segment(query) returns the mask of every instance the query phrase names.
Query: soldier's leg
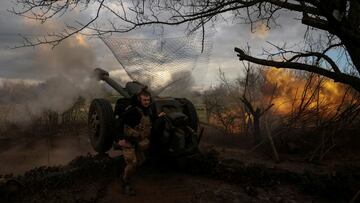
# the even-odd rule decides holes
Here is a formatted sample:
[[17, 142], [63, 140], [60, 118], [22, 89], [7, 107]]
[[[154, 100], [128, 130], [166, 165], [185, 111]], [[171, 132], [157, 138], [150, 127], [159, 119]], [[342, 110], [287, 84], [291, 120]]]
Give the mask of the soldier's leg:
[[129, 195], [134, 195], [136, 194], [130, 183], [132, 177], [136, 170], [137, 164], [137, 160], [135, 150], [134, 148], [124, 148], [123, 151], [123, 155], [125, 160], [126, 166], [125, 166], [122, 179], [123, 183], [123, 193]]
[[137, 164], [137, 159], [136, 155], [135, 150], [134, 148], [124, 148], [123, 150], [123, 154], [126, 166], [125, 167], [123, 175], [123, 181], [125, 182], [129, 182], [133, 174], [135, 173]]
[[141, 166], [145, 161], [145, 154], [143, 150], [136, 150], [137, 165], [137, 166]]

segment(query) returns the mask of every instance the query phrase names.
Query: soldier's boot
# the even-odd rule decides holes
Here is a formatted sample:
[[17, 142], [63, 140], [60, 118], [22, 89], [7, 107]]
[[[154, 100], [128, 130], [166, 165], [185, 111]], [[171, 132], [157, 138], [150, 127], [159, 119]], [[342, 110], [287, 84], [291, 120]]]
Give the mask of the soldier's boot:
[[128, 183], [124, 183], [123, 186], [123, 194], [131, 196], [135, 196], [136, 194], [136, 192], [134, 188]]

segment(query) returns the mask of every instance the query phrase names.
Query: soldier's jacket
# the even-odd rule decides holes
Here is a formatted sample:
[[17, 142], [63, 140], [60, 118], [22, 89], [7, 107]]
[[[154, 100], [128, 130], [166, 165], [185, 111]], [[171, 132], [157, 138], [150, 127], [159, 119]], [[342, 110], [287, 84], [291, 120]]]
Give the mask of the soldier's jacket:
[[133, 128], [128, 125], [124, 124], [124, 134], [127, 139], [128, 140], [136, 147], [138, 147], [143, 150], [146, 150], [149, 146], [149, 138], [151, 131], [151, 123], [150, 116], [144, 114], [141, 109], [137, 109], [141, 114], [141, 118], [139, 124], [137, 125]]

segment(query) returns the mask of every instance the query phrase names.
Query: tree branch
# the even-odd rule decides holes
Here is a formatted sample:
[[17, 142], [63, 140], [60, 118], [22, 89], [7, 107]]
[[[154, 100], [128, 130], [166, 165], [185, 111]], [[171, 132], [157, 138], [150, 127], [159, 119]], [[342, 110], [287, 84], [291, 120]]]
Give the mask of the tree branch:
[[334, 80], [335, 82], [339, 82], [350, 85], [351, 86], [358, 91], [360, 91], [360, 78], [346, 74], [342, 73], [334, 72], [321, 68], [317, 66], [301, 63], [295, 62], [281, 62], [270, 60], [256, 58], [248, 55], [242, 50], [236, 47], [235, 47], [234, 51], [238, 53], [239, 60], [243, 60], [252, 62], [253, 63], [261, 65], [274, 67], [279, 68], [287, 68], [297, 70], [302, 70], [322, 75], [329, 78]]
[[308, 53], [303, 53], [295, 55], [286, 62], [291, 62], [298, 58], [305, 57], [309, 57], [314, 56], [318, 58], [318, 61], [322, 58], [331, 65], [332, 69], [337, 73], [341, 73], [340, 69], [339, 68], [333, 60], [328, 56], [324, 54], [316, 52], [306, 52]]
[[[23, 37], [27, 43], [25, 43], [21, 46], [16, 47], [14, 48], [27, 47], [31, 47], [39, 45], [47, 44], [51, 44], [54, 47], [64, 40], [78, 33], [87, 28], [94, 22], [98, 19], [100, 11], [103, 6], [105, 0], [103, 0], [99, 1], [100, 4], [97, 10], [97, 12], [95, 17], [91, 19], [88, 23], [84, 24], [79, 28], [78, 29], [74, 28], [72, 29], [75, 31], [69, 32], [66, 30], [62, 33], [51, 35], [47, 36], [54, 37], [56, 38], [54, 39], [49, 39], [45, 37], [43, 38], [45, 39], [37, 39], [37, 42], [34, 43], [32, 42], [27, 38], [23, 36]], [[57, 2], [55, 0], [53, 1]]]

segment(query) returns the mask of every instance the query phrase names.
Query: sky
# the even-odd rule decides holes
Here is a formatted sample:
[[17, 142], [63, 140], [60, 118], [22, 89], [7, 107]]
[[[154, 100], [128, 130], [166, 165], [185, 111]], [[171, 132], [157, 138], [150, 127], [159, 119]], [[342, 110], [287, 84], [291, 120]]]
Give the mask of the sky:
[[[26, 48], [10, 49], [21, 44], [23, 39], [18, 35], [21, 34], [29, 37], [38, 36], [60, 30], [65, 23], [71, 23], [75, 14], [80, 21], [84, 22], [92, 16], [95, 10], [91, 9], [81, 12], [77, 12], [54, 19], [53, 21], [42, 24], [10, 13], [6, 11], [14, 6], [10, 1], [0, 1], [0, 9], [0, 81], [5, 79], [18, 80], [24, 80], [30, 82], [45, 81], [60, 74], [71, 77], [74, 74], [78, 80], [84, 72], [100, 67], [110, 72], [115, 79], [130, 80], [126, 75], [121, 66], [110, 51], [103, 42], [96, 38], [81, 38], [80, 42], [77, 38], [67, 40], [57, 47], [53, 49], [43, 46], [32, 48]], [[214, 35], [209, 39], [213, 44], [210, 57], [207, 66], [202, 66], [201, 74], [193, 74], [195, 88], [202, 89], [218, 83], [218, 71], [220, 67], [230, 79], [240, 76], [242, 72], [241, 65], [234, 51], [234, 47], [245, 47], [250, 44], [252, 55], [262, 57], [262, 48], [269, 48], [267, 41], [280, 45], [285, 42], [294, 44], [302, 42], [306, 27], [300, 24], [293, 13], [283, 13], [282, 17], [277, 20], [281, 26], [273, 29], [269, 30], [262, 24], [258, 24], [255, 33], [251, 32], [249, 25], [221, 21], [216, 23]], [[147, 29], [141, 29], [133, 33], [120, 35], [125, 37], [138, 36], [141, 38], [152, 38], [152, 33]], [[171, 30], [174, 28], [169, 28], [168, 34], [172, 35]], [[182, 34], [177, 32], [176, 35]]]

